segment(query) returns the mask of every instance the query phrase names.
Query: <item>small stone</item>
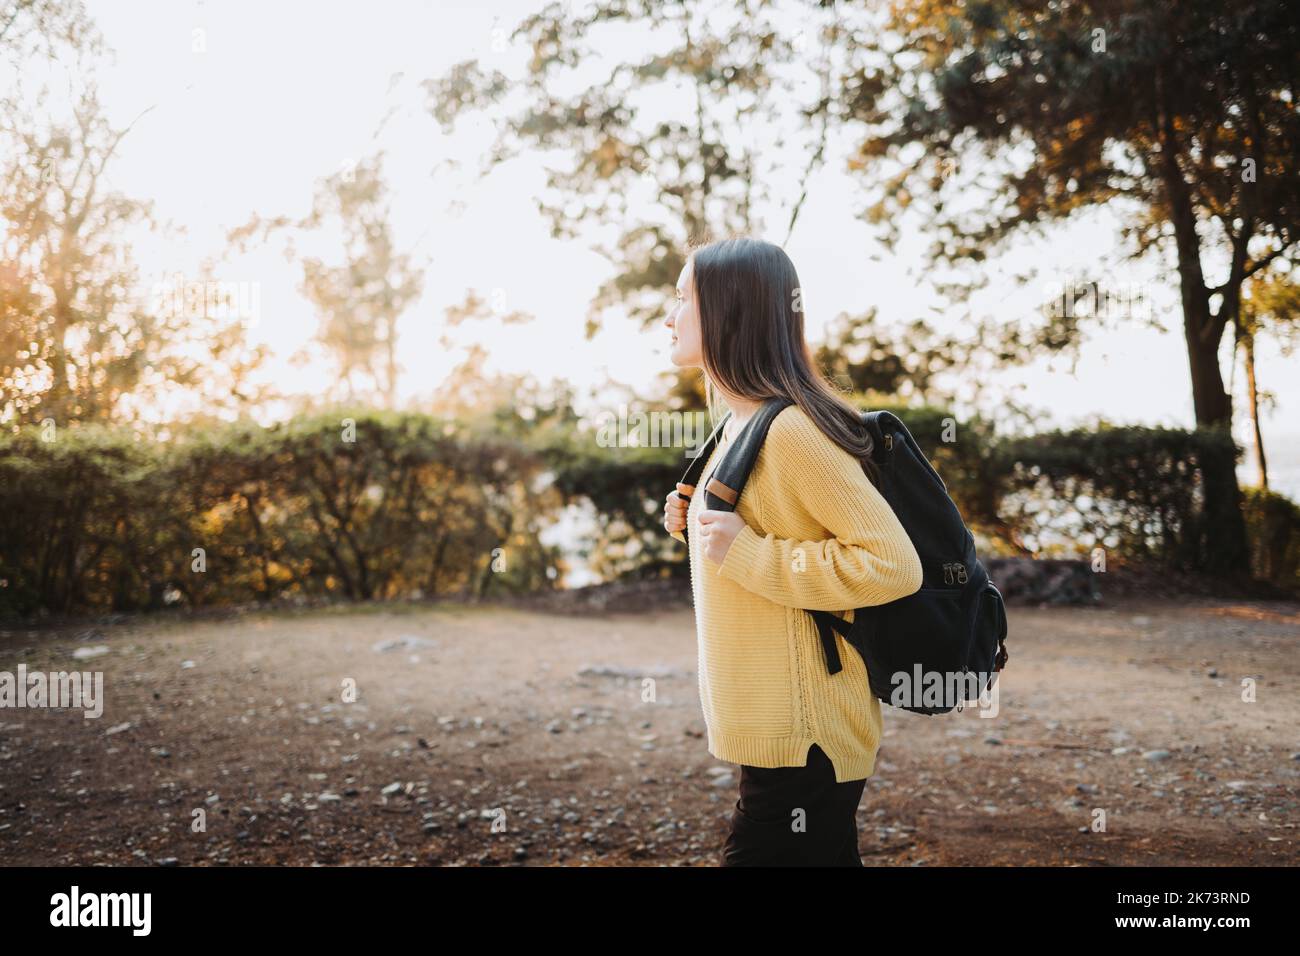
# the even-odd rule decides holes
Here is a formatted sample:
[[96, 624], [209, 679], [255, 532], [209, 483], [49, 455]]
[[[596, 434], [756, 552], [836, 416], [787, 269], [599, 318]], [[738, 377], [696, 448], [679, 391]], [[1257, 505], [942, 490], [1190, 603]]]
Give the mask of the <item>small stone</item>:
[[437, 646], [437, 642], [422, 637], [410, 635], [405, 635], [397, 638], [381, 640], [374, 643], [371, 649], [376, 653], [385, 653], [400, 649], [430, 648]]

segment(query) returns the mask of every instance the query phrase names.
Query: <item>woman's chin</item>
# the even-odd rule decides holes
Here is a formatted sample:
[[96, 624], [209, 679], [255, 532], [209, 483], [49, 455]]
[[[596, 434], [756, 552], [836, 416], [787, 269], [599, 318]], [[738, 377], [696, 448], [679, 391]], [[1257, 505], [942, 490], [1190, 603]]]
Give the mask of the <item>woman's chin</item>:
[[675, 344], [669, 354], [669, 358], [673, 365], [679, 368], [686, 368], [693, 367], [699, 363], [691, 361], [689, 357], [684, 355]]

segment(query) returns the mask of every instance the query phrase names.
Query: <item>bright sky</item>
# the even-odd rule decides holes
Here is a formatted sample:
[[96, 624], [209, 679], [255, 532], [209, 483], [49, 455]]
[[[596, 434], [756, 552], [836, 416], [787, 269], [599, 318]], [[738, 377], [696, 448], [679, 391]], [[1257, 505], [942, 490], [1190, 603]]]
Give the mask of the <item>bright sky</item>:
[[[542, 157], [526, 156], [477, 183], [471, 175], [493, 134], [482, 124], [465, 126], [448, 139], [425, 109], [421, 82], [470, 57], [517, 76], [521, 50], [502, 46], [517, 20], [542, 4], [505, 0], [488, 4], [465, 2], [186, 2], [90, 0], [88, 7], [117, 56], [101, 72], [101, 95], [118, 125], [154, 106], [124, 141], [111, 179], [125, 194], [154, 200], [157, 218], [186, 227], [185, 235], [143, 237], [136, 249], [146, 284], [176, 273], [195, 276], [202, 260], [223, 254], [227, 231], [252, 216], [303, 215], [309, 210], [316, 181], [379, 149], [385, 150], [397, 244], [429, 263], [423, 297], [401, 320], [402, 397], [426, 394], [466, 353], [440, 345], [444, 308], [460, 302], [469, 288], [537, 318], [531, 324], [467, 323], [452, 331], [456, 342], [488, 344], [492, 369], [565, 379], [585, 388], [613, 379], [648, 395], [654, 375], [668, 367], [666, 329], [643, 333], [615, 320], [591, 343], [582, 334], [588, 302], [611, 269], [586, 241], [553, 239], [532, 198], [543, 183]], [[994, 383], [1004, 396], [1046, 411], [1063, 426], [1100, 415], [1117, 422], [1188, 426], [1193, 422], [1187, 364], [1176, 312], [1176, 275], [1148, 268], [1105, 273], [1114, 283], [1141, 282], [1171, 332], [1128, 331], [1090, 343], [1073, 375], [1064, 361], [1001, 374]], [[883, 253], [856, 212], [864, 205], [861, 184], [834, 167], [818, 173], [788, 250], [800, 273], [812, 338], [838, 313], [876, 306], [887, 323], [927, 317], [955, 329], [960, 317], [930, 312], [943, 301], [928, 287], [920, 256], [926, 237], [913, 234], [895, 258]], [[260, 283], [261, 320], [253, 333], [273, 349], [267, 377], [286, 390], [319, 391], [331, 374], [325, 362], [297, 368], [288, 359], [313, 336], [317, 320], [298, 288], [300, 267], [283, 259], [279, 240], [268, 248], [218, 265], [220, 279]], [[1278, 396], [1278, 407], [1264, 418], [1265, 439], [1281, 490], [1300, 493], [1300, 432], [1283, 424], [1300, 406], [1300, 377], [1267, 341], [1258, 348], [1259, 382]], [[1116, 243], [1116, 223], [1109, 214], [1098, 214], [1048, 241], [1023, 241], [1007, 258], [1012, 269], [1035, 263], [1047, 278], [1093, 270]], [[1021, 318], [1043, 290], [995, 282], [977, 304], [977, 312]], [[630, 36], [601, 46], [610, 55], [642, 56], [649, 40]], [[1236, 375], [1238, 441], [1248, 438], [1243, 373]], [[781, 242], [786, 232], [782, 217], [762, 237]], [[194, 51], [194, 29], [202, 29], [206, 50]], [[328, 235], [320, 247], [299, 248], [331, 255]], [[658, 102], [676, 108], [669, 90]]]

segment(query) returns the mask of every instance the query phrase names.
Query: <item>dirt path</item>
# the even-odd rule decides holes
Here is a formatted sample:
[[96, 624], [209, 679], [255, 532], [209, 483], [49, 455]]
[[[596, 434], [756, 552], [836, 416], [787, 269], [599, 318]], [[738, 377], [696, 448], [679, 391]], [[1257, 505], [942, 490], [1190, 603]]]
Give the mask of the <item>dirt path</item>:
[[[736, 770], [707, 754], [695, 680], [694, 625], [690, 610], [604, 617], [555, 615], [495, 607], [395, 608], [248, 615], [219, 623], [136, 622], [72, 633], [0, 632], [0, 671], [103, 670], [106, 703], [99, 720], [68, 709], [0, 709], [0, 862], [11, 864], [476, 864], [713, 865], [736, 794]], [[927, 718], [886, 707], [885, 741], [859, 810], [864, 861], [887, 865], [1090, 864], [1300, 864], [1300, 608], [1283, 603], [1126, 601], [1103, 609], [1011, 609], [1010, 661], [996, 719], [974, 712]], [[1253, 676], [1257, 700], [1243, 703], [1241, 681]], [[108, 653], [78, 661], [74, 650], [97, 645]], [[642, 701], [644, 677], [655, 678], [655, 701]], [[1106, 832], [1091, 832], [1095, 809], [1106, 813]], [[342, 700], [347, 681], [356, 681], [356, 702]]]

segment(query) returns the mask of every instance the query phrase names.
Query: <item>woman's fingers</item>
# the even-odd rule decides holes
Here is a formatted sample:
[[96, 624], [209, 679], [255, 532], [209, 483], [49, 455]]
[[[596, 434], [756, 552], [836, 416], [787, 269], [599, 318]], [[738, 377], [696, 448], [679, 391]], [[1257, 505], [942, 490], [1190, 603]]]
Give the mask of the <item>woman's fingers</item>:
[[686, 516], [687, 502], [675, 492], [669, 492], [666, 497], [664, 526], [668, 532], [683, 531], [686, 526]]

